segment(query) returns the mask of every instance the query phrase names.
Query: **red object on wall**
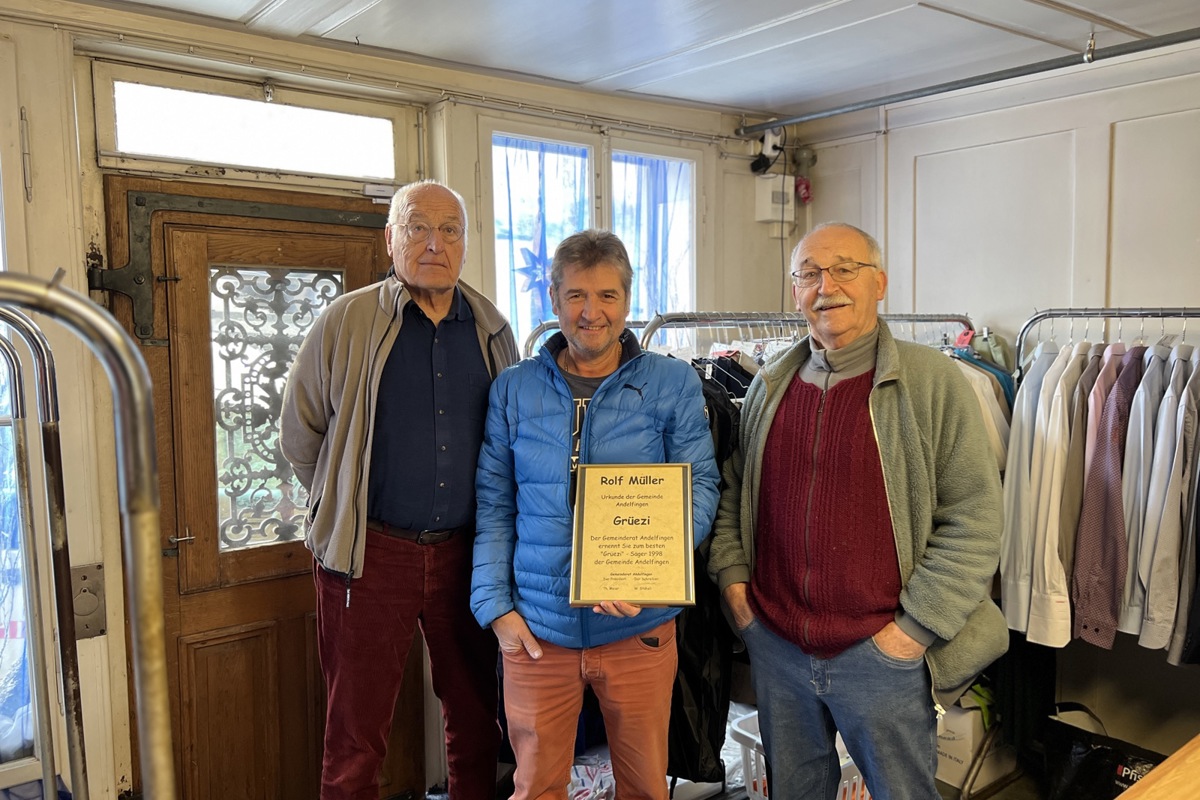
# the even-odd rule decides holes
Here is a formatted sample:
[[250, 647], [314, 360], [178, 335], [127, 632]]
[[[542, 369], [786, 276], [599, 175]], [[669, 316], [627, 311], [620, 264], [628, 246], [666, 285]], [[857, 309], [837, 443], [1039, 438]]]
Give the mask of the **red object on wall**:
[[796, 198], [800, 204], [806, 205], [812, 201], [813, 197], [812, 187], [810, 182], [805, 176], [797, 175], [795, 179], [795, 194]]

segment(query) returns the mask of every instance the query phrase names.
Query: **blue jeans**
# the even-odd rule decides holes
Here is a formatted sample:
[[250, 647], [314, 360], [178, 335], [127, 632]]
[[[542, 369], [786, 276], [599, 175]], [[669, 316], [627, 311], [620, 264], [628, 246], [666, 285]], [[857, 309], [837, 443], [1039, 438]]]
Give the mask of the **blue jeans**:
[[783, 800], [835, 800], [841, 787], [840, 766], [834, 737], [839, 731], [874, 800], [939, 800], [936, 784], [936, 718], [929, 673], [923, 659], [901, 659], [885, 655], [869, 637], [829, 660], [810, 656], [755, 619], [741, 634], [751, 656], [753, 682], [759, 707], [759, 723], [770, 771], [770, 795]]

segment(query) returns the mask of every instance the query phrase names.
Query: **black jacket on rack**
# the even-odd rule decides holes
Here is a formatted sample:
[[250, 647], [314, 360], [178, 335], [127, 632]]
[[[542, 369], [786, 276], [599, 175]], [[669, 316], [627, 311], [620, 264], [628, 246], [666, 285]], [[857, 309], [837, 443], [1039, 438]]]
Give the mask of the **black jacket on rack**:
[[[736, 640], [722, 612], [720, 590], [706, 577], [707, 540], [697, 552], [694, 573], [696, 605], [683, 610], [677, 617], [677, 640], [679, 664], [673, 692], [668, 738], [668, 775], [696, 782], [723, 782], [726, 774], [721, 754], [726, 735], [732, 678], [732, 655]], [[737, 442], [739, 410], [721, 384], [704, 376], [704, 370], [697, 366], [702, 382], [718, 466], [722, 466]]]

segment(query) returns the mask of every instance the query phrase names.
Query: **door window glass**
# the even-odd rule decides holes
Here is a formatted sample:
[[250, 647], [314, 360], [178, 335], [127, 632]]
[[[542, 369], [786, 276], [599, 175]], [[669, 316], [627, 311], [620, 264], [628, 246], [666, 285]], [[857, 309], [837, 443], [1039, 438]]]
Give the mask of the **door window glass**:
[[286, 375], [302, 339], [321, 312], [344, 291], [344, 276], [339, 272], [284, 268], [245, 267], [214, 265], [209, 273], [216, 437], [219, 542], [222, 552], [303, 539], [308, 498], [279, 449], [278, 424]]

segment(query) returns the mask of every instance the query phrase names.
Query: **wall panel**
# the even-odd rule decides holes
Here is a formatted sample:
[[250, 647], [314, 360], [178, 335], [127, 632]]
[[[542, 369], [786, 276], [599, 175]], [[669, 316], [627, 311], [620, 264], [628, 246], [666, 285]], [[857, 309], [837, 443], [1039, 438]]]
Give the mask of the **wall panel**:
[[1066, 132], [920, 155], [914, 160], [913, 310], [934, 313], [967, 313], [978, 324], [1006, 328], [1005, 321], [1031, 315], [1036, 307], [1069, 303], [1074, 219], [1073, 188], [1073, 136]]
[[1121, 121], [1113, 126], [1113, 186], [1110, 293], [1113, 304], [1156, 306], [1200, 303], [1200, 109]]

